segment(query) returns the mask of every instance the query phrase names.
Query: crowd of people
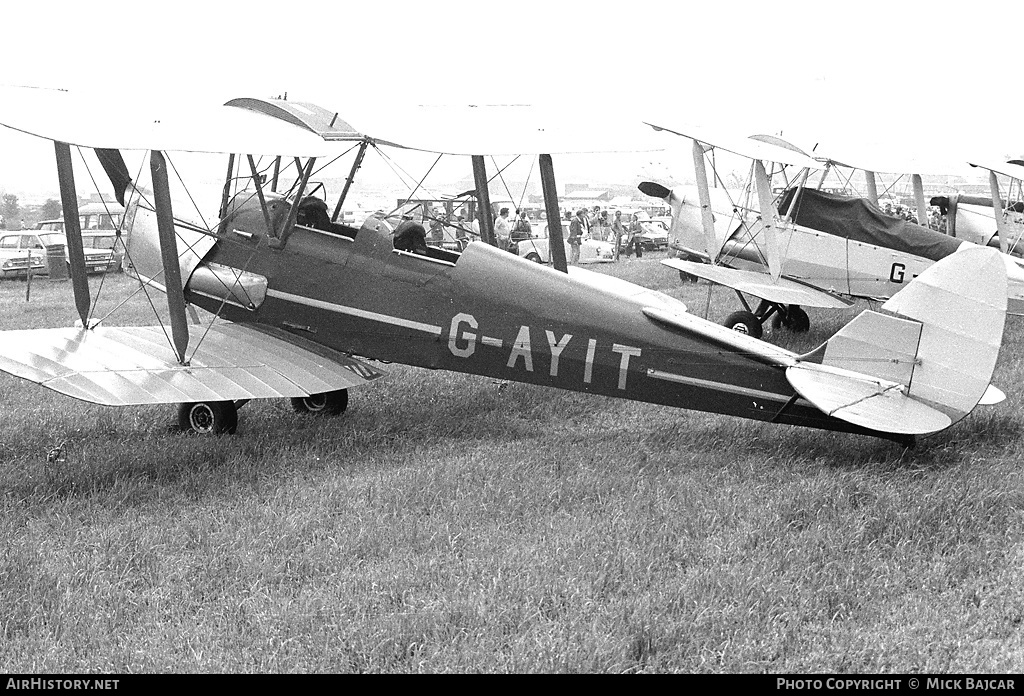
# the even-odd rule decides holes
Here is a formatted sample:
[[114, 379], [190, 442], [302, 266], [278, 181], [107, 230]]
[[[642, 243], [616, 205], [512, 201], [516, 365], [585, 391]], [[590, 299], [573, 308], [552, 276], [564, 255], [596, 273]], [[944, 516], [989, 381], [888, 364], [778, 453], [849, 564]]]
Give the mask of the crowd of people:
[[[618, 261], [623, 253], [627, 258], [634, 255], [640, 259], [643, 255], [641, 236], [645, 231], [642, 223], [646, 216], [638, 212], [623, 214], [622, 210], [603, 209], [599, 204], [590, 208], [584, 207], [564, 211], [570, 255], [569, 263], [579, 263], [580, 251], [583, 241], [589, 238], [608, 242], [613, 245], [614, 260]], [[532, 237], [534, 224], [526, 209], [501, 207], [493, 222], [496, 245], [501, 249], [518, 254], [519, 243]], [[454, 234], [455, 238], [465, 240], [480, 239], [480, 221], [478, 216], [470, 222], [462, 209], [450, 216], [434, 214], [429, 223], [429, 238], [432, 245], [440, 246], [447, 236]], [[912, 207], [886, 201], [882, 206], [882, 212], [890, 216], [918, 223], [917, 212]], [[929, 206], [927, 228], [942, 232], [946, 230], [946, 218], [937, 206]]]
[[[610, 215], [608, 210], [596, 205], [589, 209], [584, 207], [575, 211], [569, 210], [564, 213], [568, 231], [566, 239], [570, 248], [570, 263], [578, 263], [581, 244], [588, 237], [614, 244], [614, 257], [617, 261], [623, 251], [627, 257], [642, 258], [643, 250], [640, 237], [645, 231], [642, 225], [643, 216], [639, 213], [623, 215], [622, 210], [616, 210]], [[533, 224], [526, 209], [518, 208], [513, 212], [507, 207], [501, 207], [492, 222], [497, 247], [517, 254], [519, 242], [533, 237]], [[435, 212], [429, 221], [429, 243], [440, 247], [447, 235], [468, 240], [479, 239], [481, 235], [479, 215], [469, 223], [463, 210], [459, 210], [450, 216]]]
[[[894, 204], [890, 202], [886, 202], [882, 207], [882, 211], [887, 215], [905, 220], [910, 222], [919, 223], [918, 217], [916, 209], [898, 204]], [[933, 230], [941, 232], [945, 232], [946, 228], [946, 219], [937, 206], [929, 206], [927, 227]]]

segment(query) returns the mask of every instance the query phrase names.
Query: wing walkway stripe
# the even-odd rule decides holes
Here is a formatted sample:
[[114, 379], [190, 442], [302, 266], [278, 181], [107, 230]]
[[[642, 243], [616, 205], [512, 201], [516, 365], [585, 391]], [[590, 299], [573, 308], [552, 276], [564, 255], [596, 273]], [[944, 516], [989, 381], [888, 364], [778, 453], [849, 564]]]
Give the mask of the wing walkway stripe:
[[349, 315], [424, 332], [439, 337], [442, 333], [442, 327], [392, 316], [327, 302], [272, 289], [268, 289], [267, 294], [269, 296], [337, 313]]

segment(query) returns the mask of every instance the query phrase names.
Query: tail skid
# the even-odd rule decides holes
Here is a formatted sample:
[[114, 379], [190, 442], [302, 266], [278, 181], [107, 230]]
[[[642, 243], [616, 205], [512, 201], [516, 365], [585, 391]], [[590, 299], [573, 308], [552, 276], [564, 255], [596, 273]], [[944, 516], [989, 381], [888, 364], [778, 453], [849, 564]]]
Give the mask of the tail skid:
[[878, 431], [910, 435], [935, 433], [966, 417], [980, 402], [992, 400], [991, 379], [1001, 345], [1007, 305], [1007, 271], [998, 250], [976, 247], [964, 249], [933, 265], [881, 307], [898, 317], [866, 310], [816, 350], [801, 357], [797, 364], [787, 368], [787, 378], [799, 394], [829, 415]]

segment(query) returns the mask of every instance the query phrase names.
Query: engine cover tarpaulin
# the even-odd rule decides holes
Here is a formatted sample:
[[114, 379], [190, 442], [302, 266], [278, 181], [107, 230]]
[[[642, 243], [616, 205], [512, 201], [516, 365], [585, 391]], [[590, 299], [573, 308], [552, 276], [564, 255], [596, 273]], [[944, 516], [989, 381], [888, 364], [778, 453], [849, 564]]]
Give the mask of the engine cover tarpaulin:
[[[793, 221], [799, 225], [852, 240], [905, 252], [935, 261], [939, 260], [955, 252], [960, 246], [962, 241], [914, 223], [887, 215], [866, 199], [839, 195], [801, 187]], [[784, 194], [779, 205], [779, 213], [785, 216], [798, 189], [790, 188]]]

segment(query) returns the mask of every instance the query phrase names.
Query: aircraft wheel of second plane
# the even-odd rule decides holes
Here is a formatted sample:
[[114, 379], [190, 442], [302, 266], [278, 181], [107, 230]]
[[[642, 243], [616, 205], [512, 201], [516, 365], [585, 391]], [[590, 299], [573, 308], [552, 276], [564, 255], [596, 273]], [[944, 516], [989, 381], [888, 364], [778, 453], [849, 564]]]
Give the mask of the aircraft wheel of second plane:
[[797, 305], [788, 305], [784, 310], [776, 313], [773, 317], [773, 328], [776, 329], [782, 327], [796, 333], [803, 333], [809, 331], [810, 323], [809, 317], [805, 311]]
[[740, 333], [746, 334], [754, 338], [761, 338], [763, 334], [763, 328], [758, 317], [751, 312], [743, 310], [734, 312], [728, 316], [722, 324]]
[[305, 397], [291, 398], [291, 404], [294, 410], [299, 413], [305, 413], [329, 415], [339, 415], [347, 409], [348, 401], [347, 388], [334, 391], [316, 394]]
[[183, 403], [178, 406], [178, 420], [180, 428], [184, 431], [203, 435], [210, 434], [231, 434], [235, 433], [238, 423], [237, 407], [233, 401]]

